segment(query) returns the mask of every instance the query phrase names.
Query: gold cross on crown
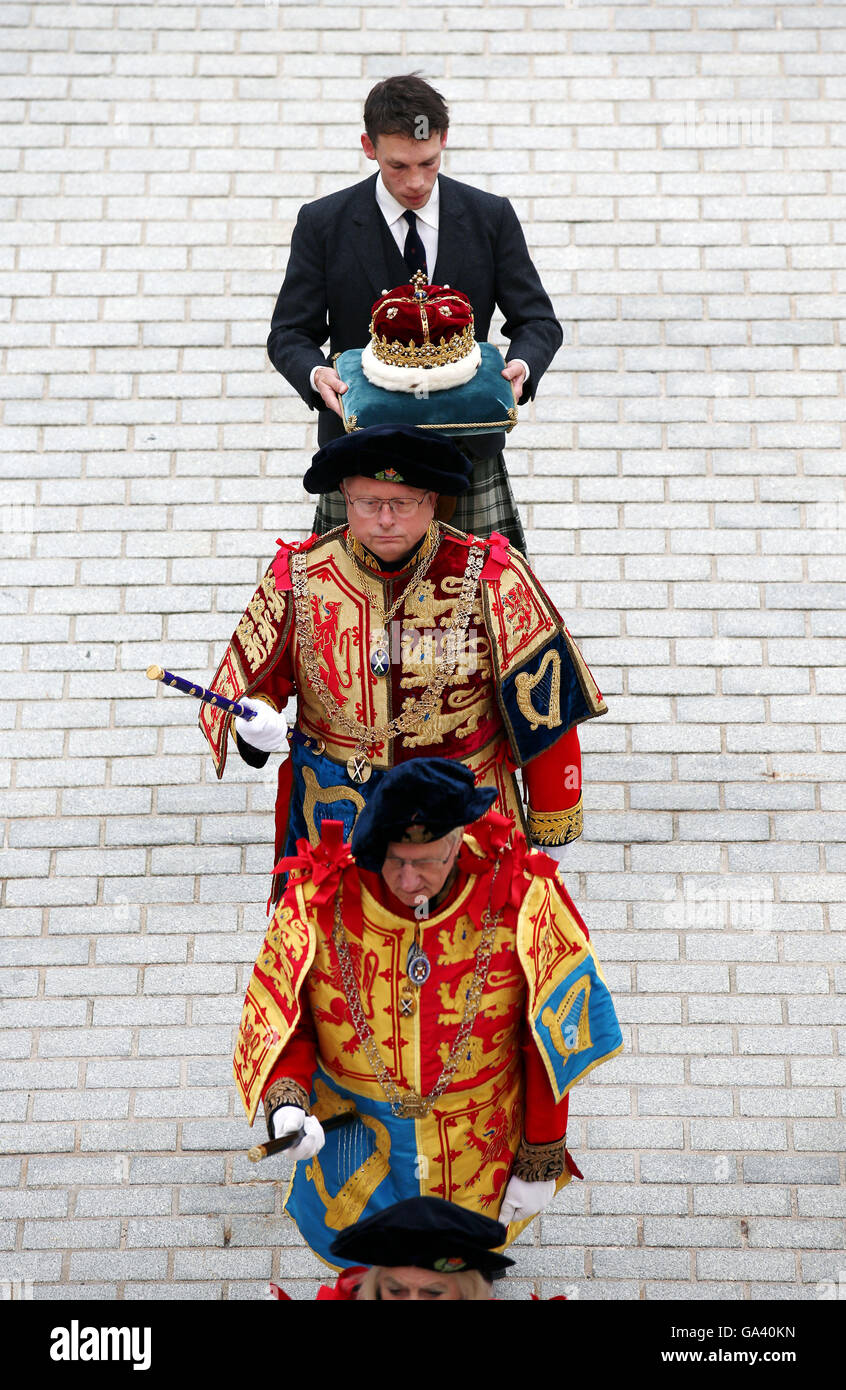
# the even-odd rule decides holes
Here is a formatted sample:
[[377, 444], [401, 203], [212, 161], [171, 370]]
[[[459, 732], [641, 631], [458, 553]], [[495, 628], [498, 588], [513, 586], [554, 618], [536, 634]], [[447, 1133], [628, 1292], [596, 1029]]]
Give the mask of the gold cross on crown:
[[411, 283], [414, 287], [414, 294], [416, 299], [425, 299], [428, 286], [428, 278], [427, 273], [421, 270], [416, 270], [411, 277]]

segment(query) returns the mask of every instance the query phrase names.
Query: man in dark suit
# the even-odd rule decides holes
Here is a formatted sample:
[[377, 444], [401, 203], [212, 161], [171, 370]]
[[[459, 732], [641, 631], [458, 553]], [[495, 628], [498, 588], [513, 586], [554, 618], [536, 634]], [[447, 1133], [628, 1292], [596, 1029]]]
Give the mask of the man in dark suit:
[[[509, 201], [439, 175], [441, 152], [447, 140], [449, 114], [442, 97], [416, 75], [389, 78], [372, 89], [363, 108], [366, 131], [361, 138], [366, 156], [378, 162], [380, 174], [302, 207], [293, 233], [285, 279], [277, 301], [267, 345], [271, 362], [311, 407], [319, 410], [318, 440], [321, 445], [343, 433], [339, 395], [346, 389], [331, 364], [333, 354], [368, 344], [371, 309], [379, 294], [410, 279], [414, 269], [425, 269], [431, 284], [447, 284], [467, 294], [474, 308], [476, 339], [486, 341], [495, 305], [505, 314], [504, 333], [511, 340], [503, 375], [512, 381], [518, 404], [530, 400], [562, 340], [562, 330], [529, 255], [520, 224]], [[463, 437], [456, 442], [474, 462], [473, 485], [450, 520], [458, 529], [485, 535], [498, 530], [525, 553], [525, 540], [502, 457], [503, 433]], [[333, 493], [320, 501], [314, 528], [321, 534], [346, 520]], [[329, 338], [329, 362], [320, 349]]]

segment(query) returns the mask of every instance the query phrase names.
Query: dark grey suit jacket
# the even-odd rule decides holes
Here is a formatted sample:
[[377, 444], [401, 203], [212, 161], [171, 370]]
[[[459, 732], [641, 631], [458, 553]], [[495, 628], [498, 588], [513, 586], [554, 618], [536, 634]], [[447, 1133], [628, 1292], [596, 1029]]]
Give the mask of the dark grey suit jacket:
[[[308, 380], [314, 367], [327, 364], [333, 353], [367, 345], [372, 305], [382, 292], [408, 280], [408, 271], [375, 199], [376, 176], [302, 207], [292, 236], [285, 278], [274, 311], [267, 347], [271, 361], [311, 408], [319, 410], [318, 439], [320, 444], [343, 433], [342, 423], [311, 388]], [[508, 199], [490, 194], [439, 174], [440, 211], [437, 260], [429, 283], [447, 284], [467, 294], [473, 306], [477, 341], [486, 341], [495, 304], [506, 315], [503, 330], [510, 342], [507, 358], [522, 358], [531, 370], [521, 401], [532, 398], [564, 335], [530, 257], [520, 224]], [[466, 442], [478, 457], [488, 457], [503, 449], [504, 434], [469, 437]], [[329, 358], [319, 350], [329, 340]]]

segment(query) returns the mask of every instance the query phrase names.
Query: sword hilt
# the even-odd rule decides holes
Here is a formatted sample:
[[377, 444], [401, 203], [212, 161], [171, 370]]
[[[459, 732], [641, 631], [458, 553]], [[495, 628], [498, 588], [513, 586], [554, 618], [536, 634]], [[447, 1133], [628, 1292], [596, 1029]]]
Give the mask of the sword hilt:
[[157, 665], [151, 665], [146, 672], [148, 679], [159, 681], [201, 701], [222, 709], [226, 712], [249, 721], [256, 717], [256, 712], [236, 701], [175, 674]]

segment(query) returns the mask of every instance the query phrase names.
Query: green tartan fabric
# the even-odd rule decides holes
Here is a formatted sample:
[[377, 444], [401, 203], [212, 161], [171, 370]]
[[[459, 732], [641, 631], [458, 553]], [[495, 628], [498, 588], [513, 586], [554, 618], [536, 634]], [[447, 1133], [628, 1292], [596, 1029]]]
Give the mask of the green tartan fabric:
[[[456, 499], [456, 508], [448, 523], [457, 529], [485, 539], [493, 532], [498, 532], [508, 539], [512, 546], [527, 557], [526, 540], [506, 469], [503, 453], [484, 459], [475, 459], [470, 489]], [[313, 529], [319, 536], [347, 522], [346, 507], [340, 492], [334, 491], [320, 496], [315, 515]]]

